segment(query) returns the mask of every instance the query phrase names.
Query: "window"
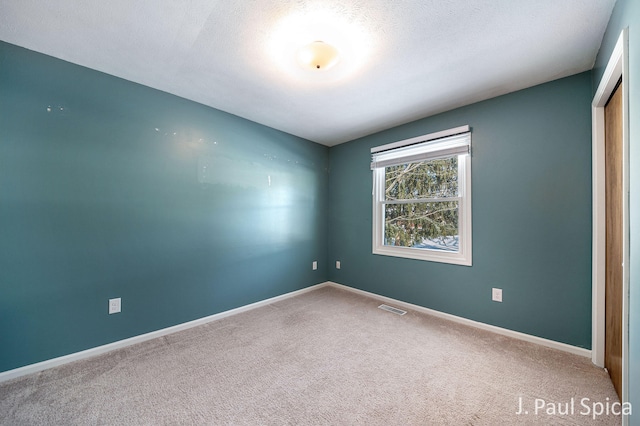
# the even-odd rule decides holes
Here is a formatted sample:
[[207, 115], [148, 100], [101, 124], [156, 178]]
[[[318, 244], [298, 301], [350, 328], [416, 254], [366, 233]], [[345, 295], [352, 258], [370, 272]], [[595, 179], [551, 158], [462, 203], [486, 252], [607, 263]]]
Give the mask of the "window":
[[472, 262], [471, 225], [471, 158], [470, 153], [471, 137], [468, 125], [420, 137], [372, 148], [373, 194], [373, 254], [402, 257], [471, 266]]

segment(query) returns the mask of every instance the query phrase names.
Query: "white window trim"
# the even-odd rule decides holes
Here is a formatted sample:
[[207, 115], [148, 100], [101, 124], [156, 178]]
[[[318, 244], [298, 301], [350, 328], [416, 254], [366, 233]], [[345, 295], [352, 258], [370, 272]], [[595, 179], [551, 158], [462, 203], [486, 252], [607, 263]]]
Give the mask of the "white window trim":
[[[390, 246], [384, 245], [384, 203], [385, 167], [377, 167], [372, 161], [373, 187], [372, 195], [373, 215], [372, 250], [374, 254], [461, 265], [472, 266], [471, 174], [471, 153], [458, 156], [458, 167], [461, 178], [459, 182], [459, 191], [461, 195], [459, 201], [459, 251], [454, 253], [435, 250]], [[441, 139], [463, 134], [468, 138], [468, 145], [471, 146], [471, 137], [468, 125], [457, 128], [372, 148], [371, 151], [373, 155], [380, 152], [431, 141], [438, 143]]]

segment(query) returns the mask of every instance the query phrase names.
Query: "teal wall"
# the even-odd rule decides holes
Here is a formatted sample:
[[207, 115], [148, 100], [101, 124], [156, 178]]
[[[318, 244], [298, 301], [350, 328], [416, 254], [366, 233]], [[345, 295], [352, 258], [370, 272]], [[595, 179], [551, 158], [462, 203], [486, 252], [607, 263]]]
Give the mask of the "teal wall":
[[[192, 320], [326, 281], [327, 234], [325, 213], [328, 194], [328, 148], [183, 99], [5, 43], [0, 44], [0, 372]], [[108, 298], [122, 297], [122, 314], [107, 315]], [[312, 260], [319, 260], [320, 270], [311, 271]]]
[[[586, 72], [427, 118], [334, 147], [330, 149], [329, 210], [330, 222], [329, 263], [341, 260], [341, 269], [330, 268], [329, 276], [332, 281], [466, 318], [581, 347], [591, 347], [591, 72]], [[371, 254], [372, 214], [370, 154], [372, 147], [466, 124], [472, 127], [473, 266], [469, 267], [375, 255]], [[503, 288], [503, 303], [491, 302], [491, 287]]]
[[594, 94], [614, 47], [621, 32], [624, 28], [629, 27], [629, 123], [630, 127], [629, 132], [630, 166], [629, 170], [630, 188], [630, 269], [629, 322], [629, 399], [634, 408], [634, 414], [631, 419], [630, 425], [640, 425], [640, 371], [640, 167], [640, 99], [640, 2], [636, 0], [617, 0], [599, 52], [594, 70]]

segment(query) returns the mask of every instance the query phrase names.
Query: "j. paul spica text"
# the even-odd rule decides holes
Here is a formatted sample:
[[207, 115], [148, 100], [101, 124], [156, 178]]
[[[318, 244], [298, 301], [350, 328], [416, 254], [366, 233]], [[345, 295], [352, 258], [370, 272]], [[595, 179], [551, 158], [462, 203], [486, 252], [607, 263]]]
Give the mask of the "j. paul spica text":
[[519, 397], [517, 406], [516, 415], [560, 416], [575, 415], [589, 416], [595, 419], [601, 416], [611, 416], [632, 415], [632, 405], [628, 402], [611, 401], [608, 397], [603, 401], [595, 401], [587, 397], [579, 398], [572, 397], [570, 400], [561, 402], [554, 401], [550, 401], [540, 398], [536, 398], [531, 401], [527, 401], [524, 397]]

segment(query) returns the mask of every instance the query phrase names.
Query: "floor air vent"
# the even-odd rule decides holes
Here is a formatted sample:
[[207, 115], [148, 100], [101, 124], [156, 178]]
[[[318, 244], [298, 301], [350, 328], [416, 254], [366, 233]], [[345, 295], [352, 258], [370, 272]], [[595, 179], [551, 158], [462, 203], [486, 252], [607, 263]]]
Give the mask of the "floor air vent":
[[399, 315], [405, 315], [407, 312], [397, 308], [383, 304], [382, 304], [377, 308]]

